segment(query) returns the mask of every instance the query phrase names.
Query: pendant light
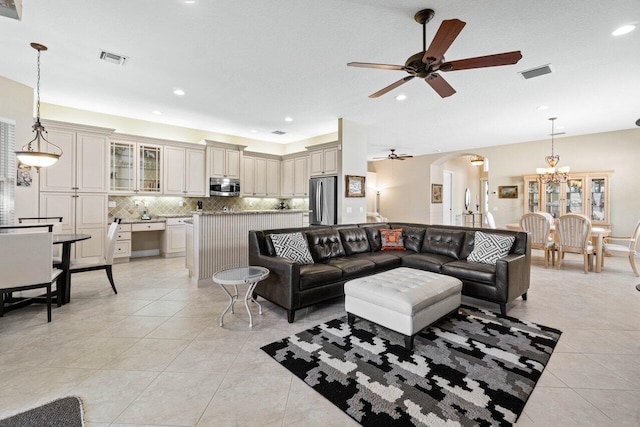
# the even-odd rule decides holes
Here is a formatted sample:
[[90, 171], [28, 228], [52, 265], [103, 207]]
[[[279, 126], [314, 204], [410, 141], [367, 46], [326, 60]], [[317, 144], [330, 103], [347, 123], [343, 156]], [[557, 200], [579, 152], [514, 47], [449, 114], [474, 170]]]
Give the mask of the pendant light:
[[[15, 153], [19, 161], [23, 164], [34, 167], [38, 170], [42, 167], [47, 167], [55, 164], [62, 154], [62, 149], [58, 146], [48, 141], [43, 135], [47, 133], [40, 121], [40, 52], [49, 49], [45, 46], [37, 43], [31, 43], [31, 47], [37, 50], [37, 115], [36, 120], [33, 126], [33, 130], [36, 134], [35, 138], [23, 146], [21, 151], [16, 151]], [[53, 147], [54, 151], [49, 151], [49, 146]]]
[[551, 155], [544, 158], [549, 167], [537, 168], [536, 171], [539, 181], [544, 184], [553, 183], [563, 183], [567, 180], [570, 167], [568, 166], [557, 168], [556, 167], [560, 159], [559, 155], [554, 154], [554, 138], [555, 132], [554, 123], [557, 118], [556, 117], [548, 118], [551, 122]]
[[480, 166], [484, 164], [484, 159], [483, 157], [478, 155], [475, 155], [470, 158], [470, 163], [475, 166]]

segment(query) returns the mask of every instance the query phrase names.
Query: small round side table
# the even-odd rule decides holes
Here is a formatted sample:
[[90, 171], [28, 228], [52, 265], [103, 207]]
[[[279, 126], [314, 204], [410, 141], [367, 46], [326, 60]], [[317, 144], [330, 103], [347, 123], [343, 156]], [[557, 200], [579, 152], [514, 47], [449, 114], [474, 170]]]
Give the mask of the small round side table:
[[[252, 294], [257, 284], [268, 277], [270, 272], [267, 268], [256, 266], [249, 266], [247, 267], [232, 268], [219, 271], [213, 274], [212, 278], [213, 282], [218, 284], [230, 299], [229, 304], [221, 315], [219, 324], [223, 327], [223, 319], [226, 313], [230, 310], [234, 314], [234, 304], [238, 299], [238, 285], [249, 284], [244, 300], [245, 306], [249, 316], [249, 327], [253, 327], [252, 316], [249, 306], [249, 300], [259, 306], [259, 315], [263, 314], [261, 305], [253, 298]], [[233, 296], [225, 286], [233, 286], [235, 291]]]

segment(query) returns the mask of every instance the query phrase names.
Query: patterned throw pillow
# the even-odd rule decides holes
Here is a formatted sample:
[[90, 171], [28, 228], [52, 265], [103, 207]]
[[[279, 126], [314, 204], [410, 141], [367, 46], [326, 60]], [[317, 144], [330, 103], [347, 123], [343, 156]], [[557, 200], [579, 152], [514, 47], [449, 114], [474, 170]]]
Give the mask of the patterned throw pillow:
[[280, 234], [272, 234], [270, 237], [274, 246], [277, 256], [288, 259], [302, 265], [311, 264], [315, 264], [309, 250], [307, 240], [299, 231], [298, 233]]
[[403, 236], [403, 228], [397, 229], [380, 229], [381, 244], [382, 244], [381, 250], [405, 250]]
[[509, 252], [515, 240], [514, 236], [503, 235], [499, 234], [489, 234], [478, 231], [475, 234], [473, 251], [469, 255], [467, 260], [471, 262], [481, 263], [485, 264], [496, 265], [497, 260], [506, 256]]

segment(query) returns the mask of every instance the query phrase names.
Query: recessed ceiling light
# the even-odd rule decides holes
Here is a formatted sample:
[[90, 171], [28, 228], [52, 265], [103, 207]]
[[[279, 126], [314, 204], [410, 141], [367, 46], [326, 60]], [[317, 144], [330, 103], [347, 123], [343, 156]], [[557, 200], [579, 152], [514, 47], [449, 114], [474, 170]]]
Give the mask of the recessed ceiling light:
[[249, 132], [253, 133], [257, 133], [258, 131], [254, 129], [253, 129]]
[[182, 96], [185, 95], [185, 94], [184, 90], [180, 89], [174, 89], [173, 93], [178, 96]]
[[545, 105], [540, 105], [542, 106], [537, 107], [538, 112], [539, 111], [548, 109], [549, 107]]
[[287, 122], [292, 122], [293, 120], [293, 118], [288, 116], [283, 119]]
[[162, 112], [158, 111], [159, 110], [154, 110], [152, 113], [156, 115], [162, 115]]
[[193, 4], [197, 2], [194, 0], [185, 0], [184, 3], [189, 4]]
[[614, 31], [612, 33], [613, 36], [618, 36], [626, 34], [634, 30], [635, 29], [635, 25], [625, 25], [618, 28]]
[[400, 94], [395, 97], [396, 100], [401, 101], [406, 99], [408, 97], [404, 94]]

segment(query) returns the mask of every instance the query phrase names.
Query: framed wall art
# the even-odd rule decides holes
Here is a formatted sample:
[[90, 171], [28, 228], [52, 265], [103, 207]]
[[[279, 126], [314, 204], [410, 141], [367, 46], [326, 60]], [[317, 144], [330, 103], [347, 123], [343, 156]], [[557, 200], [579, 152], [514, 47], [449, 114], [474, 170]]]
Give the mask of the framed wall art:
[[442, 203], [442, 190], [443, 188], [442, 184], [432, 184], [431, 197], [431, 202], [434, 203]]
[[518, 187], [516, 186], [499, 186], [498, 189], [498, 197], [501, 199], [517, 199], [518, 197]]
[[365, 176], [346, 175], [346, 197], [365, 197]]

